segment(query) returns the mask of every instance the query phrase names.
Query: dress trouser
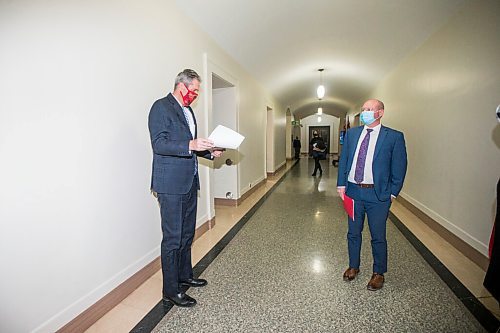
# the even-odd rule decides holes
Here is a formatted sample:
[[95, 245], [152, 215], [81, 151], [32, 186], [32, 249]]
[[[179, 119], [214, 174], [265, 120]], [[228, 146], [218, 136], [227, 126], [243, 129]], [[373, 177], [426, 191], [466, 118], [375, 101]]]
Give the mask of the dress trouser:
[[322, 173], [322, 169], [319, 158], [314, 158], [315, 163], [315, 167], [313, 173], [314, 174], [316, 174], [318, 169], [319, 170], [321, 174]]
[[197, 205], [197, 199], [198, 179], [196, 176], [189, 192], [185, 194], [170, 194], [158, 193], [158, 200], [160, 205], [161, 223], [163, 236], [161, 244], [161, 259], [163, 279], [163, 295], [172, 296], [181, 291], [179, 281], [186, 280], [193, 277], [191, 258], [191, 248], [195, 232]]
[[347, 237], [349, 257], [349, 267], [359, 269], [362, 237], [365, 215], [367, 216], [371, 237], [371, 243], [373, 259], [373, 272], [383, 274], [387, 272], [387, 250], [386, 227], [391, 201], [379, 201], [376, 195], [374, 188], [362, 188], [354, 184], [348, 185], [354, 188], [351, 193], [354, 200], [354, 221], [348, 217], [348, 232]]

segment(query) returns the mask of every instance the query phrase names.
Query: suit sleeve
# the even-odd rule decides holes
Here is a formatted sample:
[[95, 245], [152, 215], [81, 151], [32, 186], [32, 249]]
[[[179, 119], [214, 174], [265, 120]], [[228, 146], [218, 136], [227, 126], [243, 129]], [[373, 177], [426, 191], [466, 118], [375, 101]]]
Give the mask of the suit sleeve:
[[391, 165], [391, 195], [397, 197], [399, 194], [402, 188], [407, 169], [407, 155], [404, 136], [403, 133], [397, 133], [399, 134], [396, 140], [393, 150]]
[[203, 151], [195, 152], [197, 156], [202, 157], [206, 159], [213, 160], [213, 158], [210, 151], [208, 150]]
[[155, 154], [175, 156], [190, 156], [189, 147], [189, 140], [172, 140], [169, 136], [169, 127], [175, 126], [173, 124], [169, 123], [165, 116], [165, 107], [158, 101], [153, 104], [149, 115], [148, 124], [153, 151]]
[[347, 166], [347, 162], [349, 151], [348, 153], [349, 138], [349, 134], [348, 136], [349, 131], [347, 131], [344, 138], [344, 144], [342, 149], [338, 166], [337, 186], [346, 186], [347, 182], [348, 173]]

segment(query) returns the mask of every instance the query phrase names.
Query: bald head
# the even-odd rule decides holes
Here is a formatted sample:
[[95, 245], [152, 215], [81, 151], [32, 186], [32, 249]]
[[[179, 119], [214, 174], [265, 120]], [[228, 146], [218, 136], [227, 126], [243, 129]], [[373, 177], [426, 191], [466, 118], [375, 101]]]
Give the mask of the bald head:
[[365, 113], [368, 111], [373, 112], [373, 118], [375, 118], [376, 119], [372, 122], [368, 122], [367, 124], [367, 121], [363, 120], [365, 124], [369, 127], [374, 127], [380, 124], [380, 120], [382, 117], [384, 113], [384, 107], [385, 107], [383, 102], [377, 99], [368, 99], [363, 105], [361, 110]]
[[376, 107], [376, 109], [380, 110], [384, 110], [385, 107], [383, 102], [377, 99], [370, 99], [366, 102], [369, 102]]

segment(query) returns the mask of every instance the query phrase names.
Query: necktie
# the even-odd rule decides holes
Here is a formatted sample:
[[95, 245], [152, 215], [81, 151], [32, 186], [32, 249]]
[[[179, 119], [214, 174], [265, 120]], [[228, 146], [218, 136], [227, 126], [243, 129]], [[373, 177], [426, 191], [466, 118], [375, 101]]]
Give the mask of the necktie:
[[[188, 114], [188, 112], [191, 112], [191, 114], [193, 117], [193, 122], [194, 120], [194, 115], [191, 110], [187, 107], [183, 107], [183, 112], [187, 123], [190, 130], [191, 132], [191, 127], [190, 118]], [[198, 163], [196, 154], [193, 152], [195, 164], [194, 171], [194, 175], [196, 175], [198, 171]], [[195, 134], [191, 133], [194, 139]]]
[[366, 158], [367, 153], [370, 139], [370, 132], [374, 131], [372, 129], [367, 129], [367, 133], [361, 143], [359, 150], [357, 159], [354, 179], [356, 183], [360, 183], [363, 181], [364, 177], [364, 173]]

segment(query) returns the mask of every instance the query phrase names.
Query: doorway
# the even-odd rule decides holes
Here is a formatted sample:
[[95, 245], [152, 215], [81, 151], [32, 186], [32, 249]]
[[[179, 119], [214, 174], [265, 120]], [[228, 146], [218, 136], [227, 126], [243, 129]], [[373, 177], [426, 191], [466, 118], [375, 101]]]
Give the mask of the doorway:
[[[316, 131], [321, 138], [322, 138], [325, 143], [326, 147], [326, 151], [327, 157], [330, 152], [330, 126], [310, 126], [309, 129], [309, 135], [310, 141], [313, 137], [313, 132]], [[309, 145], [309, 155], [312, 155], [312, 146]]]
[[[222, 125], [238, 132], [237, 123], [237, 112], [236, 89], [235, 85], [224, 79], [220, 76], [212, 72], [212, 131], [217, 125]], [[214, 159], [214, 166], [212, 187], [214, 199], [235, 200], [239, 199], [238, 174], [239, 154], [238, 150], [228, 149], [224, 153], [222, 158]]]
[[352, 127], [355, 127], [360, 126], [360, 114], [356, 114], [358, 115], [355, 115], [354, 120]]

